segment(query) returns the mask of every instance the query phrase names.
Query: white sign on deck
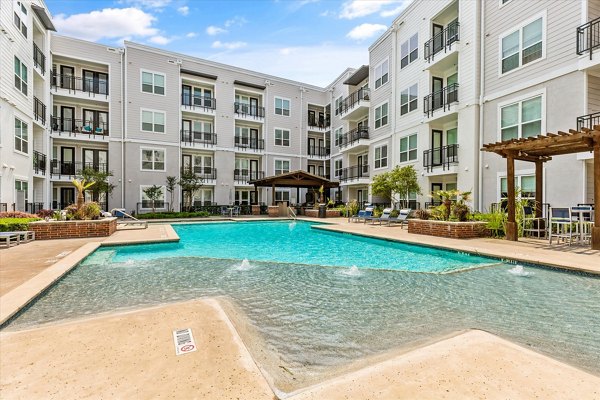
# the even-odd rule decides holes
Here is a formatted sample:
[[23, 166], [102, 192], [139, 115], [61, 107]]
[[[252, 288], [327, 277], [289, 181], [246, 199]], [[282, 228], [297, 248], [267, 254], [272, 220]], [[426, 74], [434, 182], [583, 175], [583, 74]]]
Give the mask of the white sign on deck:
[[196, 347], [192, 333], [191, 327], [186, 329], [178, 330], [173, 331], [173, 335], [176, 351], [176, 355], [180, 355], [196, 351]]

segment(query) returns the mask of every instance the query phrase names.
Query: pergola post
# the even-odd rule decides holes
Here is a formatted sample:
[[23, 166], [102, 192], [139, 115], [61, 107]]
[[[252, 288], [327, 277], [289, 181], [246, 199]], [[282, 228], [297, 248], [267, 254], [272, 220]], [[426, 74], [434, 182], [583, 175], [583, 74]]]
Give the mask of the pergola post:
[[535, 218], [542, 218], [543, 206], [543, 161], [539, 160], [535, 162], [535, 191], [536, 189], [535, 196]]
[[508, 220], [506, 226], [506, 236], [507, 240], [514, 241], [518, 241], [518, 233], [516, 224], [515, 219], [515, 191], [514, 156], [513, 152], [508, 152], [506, 157], [507, 159], [507, 184], [508, 194], [507, 192], [508, 200]]
[[595, 250], [600, 250], [600, 141], [596, 140], [594, 143], [594, 152], [593, 150], [594, 157], [593, 161], [594, 165], [593, 167], [594, 173], [594, 210], [595, 208], [594, 217], [594, 226], [592, 229], [592, 243], [591, 247]]
[[276, 204], [275, 188], [275, 184], [272, 184], [272, 206], [275, 206]]

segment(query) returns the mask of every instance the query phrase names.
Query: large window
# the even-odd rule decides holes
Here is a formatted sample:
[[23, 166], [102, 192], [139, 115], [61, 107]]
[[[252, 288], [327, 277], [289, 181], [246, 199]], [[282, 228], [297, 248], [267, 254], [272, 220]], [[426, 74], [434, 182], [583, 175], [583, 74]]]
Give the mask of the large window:
[[156, 208], [160, 209], [165, 208], [165, 195], [166, 191], [165, 186], [160, 186], [161, 190], [159, 198], [153, 201], [149, 199], [149, 198], [144, 191], [145, 190], [151, 187], [151, 185], [140, 185], [140, 189], [141, 205], [142, 208]]
[[141, 130], [144, 131], [158, 133], [165, 133], [165, 113], [161, 112], [146, 110], [142, 110], [142, 119]]
[[15, 180], [15, 190], [18, 191], [23, 191], [24, 193], [25, 204], [26, 203], [28, 203], [28, 183], [27, 181]]
[[161, 149], [142, 149], [141, 152], [142, 156], [141, 169], [145, 171], [165, 171], [165, 150]]
[[[522, 175], [520, 176], [515, 176], [515, 188], [520, 189], [520, 198], [525, 199], [535, 200], [536, 185], [535, 180], [535, 175]], [[508, 196], [507, 178], [503, 176], [500, 180], [500, 198], [505, 200]]]
[[142, 92], [163, 95], [165, 94], [165, 75], [161, 74], [144, 71], [142, 71]]
[[342, 106], [343, 100], [342, 96], [341, 96], [336, 99], [335, 100], [335, 115], [337, 115], [341, 113], [342, 111]]
[[388, 122], [388, 103], [385, 103], [375, 109], [375, 127], [376, 129], [381, 127], [387, 124]]
[[236, 190], [235, 193], [235, 204], [238, 205], [246, 205], [250, 204], [250, 190]]
[[28, 125], [24, 122], [17, 118], [15, 118], [14, 134], [15, 136], [15, 150], [24, 153], [28, 153]]
[[339, 159], [334, 161], [334, 176], [338, 177], [341, 176], [342, 172], [342, 168], [343, 162], [342, 164], [342, 159]]
[[15, 1], [14, 4], [14, 23], [17, 28], [22, 34], [26, 39], [28, 35], [27, 24], [26, 25], [27, 18], [27, 10], [24, 5], [21, 1]]
[[290, 146], [290, 132], [289, 130], [279, 129], [275, 129], [275, 145], [278, 146]]
[[290, 170], [290, 161], [288, 160], [275, 160], [275, 175], [279, 175], [281, 174], [288, 173]]
[[275, 97], [275, 114], [279, 115], [288, 116], [290, 115], [290, 100], [281, 98]]
[[400, 101], [401, 105], [400, 110], [400, 114], [403, 115], [408, 113], [417, 109], [418, 105], [418, 84], [415, 84], [410, 87], [406, 89], [401, 91], [401, 97]]
[[387, 145], [381, 145], [383, 146], [375, 147], [374, 151], [375, 155], [374, 159], [375, 165], [375, 169], [387, 167], [388, 163]]
[[341, 141], [341, 139], [343, 135], [343, 127], [338, 127], [340, 128], [335, 129], [334, 133], [335, 141], [336, 144], [339, 145]]
[[206, 205], [204, 206], [211, 205], [212, 205], [213, 194], [213, 190], [211, 189], [199, 189], [194, 192], [193, 197], [193, 202], [195, 206]]
[[27, 97], [28, 89], [28, 79], [27, 68], [15, 55], [14, 60], [14, 68], [15, 80], [14, 84], [16, 88], [22, 92]]
[[400, 162], [412, 161], [417, 160], [417, 134], [413, 134], [408, 136], [400, 138]]
[[401, 44], [401, 69], [407, 66], [418, 58], [418, 33], [413, 35], [410, 39]]
[[501, 141], [505, 140], [532, 137], [542, 134], [542, 96], [537, 96], [508, 105], [501, 108]]
[[543, 16], [534, 21], [517, 29], [513, 32], [501, 38], [501, 70], [503, 74], [533, 61], [543, 57]]
[[389, 62], [390, 61], [386, 60], [376, 66], [375, 69], [375, 89], [376, 89], [388, 82], [389, 78]]
[[289, 205], [290, 199], [290, 194], [289, 190], [281, 190], [277, 189], [275, 193], [275, 198], [276, 202], [282, 202], [284, 201], [288, 203]]

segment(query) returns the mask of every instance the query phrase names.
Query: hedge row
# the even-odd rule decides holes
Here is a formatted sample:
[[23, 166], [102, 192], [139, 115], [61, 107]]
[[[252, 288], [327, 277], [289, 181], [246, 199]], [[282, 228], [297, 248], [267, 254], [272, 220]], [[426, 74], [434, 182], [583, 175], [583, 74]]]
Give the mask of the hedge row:
[[28, 231], [29, 227], [29, 222], [40, 220], [39, 218], [0, 218], [0, 232]]

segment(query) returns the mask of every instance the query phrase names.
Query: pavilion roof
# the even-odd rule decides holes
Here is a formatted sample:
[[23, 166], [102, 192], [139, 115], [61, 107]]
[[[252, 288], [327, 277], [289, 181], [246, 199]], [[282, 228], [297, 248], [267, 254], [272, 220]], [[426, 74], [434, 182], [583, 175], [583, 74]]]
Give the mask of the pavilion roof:
[[311, 188], [323, 186], [326, 188], [339, 187], [339, 182], [333, 182], [325, 178], [301, 170], [297, 170], [286, 173], [267, 177], [248, 182], [256, 187], [263, 186], [269, 187], [273, 186], [278, 187], [288, 187], [292, 188], [296, 187], [303, 188]]

